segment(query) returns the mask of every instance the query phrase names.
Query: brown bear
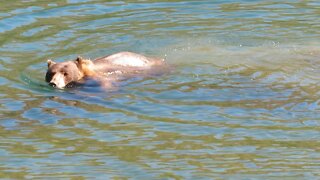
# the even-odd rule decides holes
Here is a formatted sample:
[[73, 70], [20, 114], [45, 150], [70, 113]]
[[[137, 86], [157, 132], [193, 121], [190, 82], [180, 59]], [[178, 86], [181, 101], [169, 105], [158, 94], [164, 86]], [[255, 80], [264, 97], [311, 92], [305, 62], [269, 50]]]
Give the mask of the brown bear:
[[145, 74], [160, 73], [165, 69], [166, 65], [163, 59], [153, 58], [143, 56], [143, 55], [131, 52], [120, 52], [115, 54], [99, 58], [92, 61], [91, 60], [80, 57], [73, 61], [69, 61], [58, 63], [53, 62], [52, 60], [48, 60], [48, 68], [45, 79], [51, 86], [57, 88], [62, 89], [66, 87], [72, 87], [76, 83], [83, 82], [85, 78], [89, 78], [93, 79], [97, 81], [105, 88], [112, 88], [112, 84], [117, 81], [124, 78], [132, 77], [138, 74]]

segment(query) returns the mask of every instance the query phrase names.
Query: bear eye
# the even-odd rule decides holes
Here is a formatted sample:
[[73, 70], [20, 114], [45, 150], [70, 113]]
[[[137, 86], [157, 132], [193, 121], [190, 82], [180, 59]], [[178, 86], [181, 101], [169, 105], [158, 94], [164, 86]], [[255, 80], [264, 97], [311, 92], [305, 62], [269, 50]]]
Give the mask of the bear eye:
[[68, 72], [67, 74], [65, 71], [64, 76], [68, 76]]

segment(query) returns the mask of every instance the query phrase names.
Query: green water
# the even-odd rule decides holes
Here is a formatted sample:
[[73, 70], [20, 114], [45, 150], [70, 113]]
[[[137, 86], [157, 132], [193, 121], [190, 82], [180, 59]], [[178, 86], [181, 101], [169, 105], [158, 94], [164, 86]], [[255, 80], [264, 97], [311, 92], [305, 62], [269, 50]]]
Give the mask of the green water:
[[[28, 0], [22, 1], [0, 1], [0, 179], [317, 179], [320, 175], [320, 100], [319, 74], [320, 70], [320, 4], [317, 0], [305, 1], [232, 1], [228, 0], [210, 1], [159, 1], [155, 0], [133, 1], [103, 1], [99, 0], [39, 1]], [[116, 92], [105, 92], [95, 86], [64, 90], [56, 90], [49, 87], [44, 81], [47, 59], [53, 59], [59, 62], [75, 58], [80, 55], [92, 59], [121, 51], [131, 51], [167, 59], [172, 71], [160, 76], [143, 78], [139, 77], [123, 81]]]

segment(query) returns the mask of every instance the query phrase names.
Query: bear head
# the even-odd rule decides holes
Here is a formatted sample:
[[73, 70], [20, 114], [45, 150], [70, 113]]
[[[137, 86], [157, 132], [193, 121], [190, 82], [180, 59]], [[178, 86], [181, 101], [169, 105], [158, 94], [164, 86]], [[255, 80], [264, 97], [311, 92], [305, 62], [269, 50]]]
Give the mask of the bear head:
[[75, 83], [81, 79], [86, 76], [89, 76], [93, 74], [92, 67], [93, 69], [93, 65], [92, 61], [84, 59], [80, 57], [79, 57], [74, 61], [69, 61], [58, 63], [53, 62], [55, 61], [49, 60], [47, 61], [48, 65], [48, 68], [45, 79], [52, 87], [55, 87], [61, 89], [72, 86], [73, 83]]

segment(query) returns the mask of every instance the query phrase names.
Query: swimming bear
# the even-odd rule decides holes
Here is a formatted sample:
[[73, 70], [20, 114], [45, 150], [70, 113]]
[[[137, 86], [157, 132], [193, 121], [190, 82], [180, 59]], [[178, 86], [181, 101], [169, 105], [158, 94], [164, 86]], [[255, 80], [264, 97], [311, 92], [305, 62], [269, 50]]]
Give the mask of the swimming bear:
[[49, 84], [51, 86], [57, 88], [62, 89], [66, 87], [72, 87], [76, 83], [83, 82], [87, 78], [93, 79], [100, 83], [104, 88], [111, 88], [113, 83], [121, 79], [143, 74], [150, 74], [158, 72], [163, 71], [166, 65], [163, 59], [147, 57], [143, 55], [131, 52], [120, 52], [118, 53], [98, 58], [92, 61], [90, 59], [86, 59], [79, 57], [72, 61], [57, 63], [51, 60], [47, 60], [48, 68], [45, 79]]

